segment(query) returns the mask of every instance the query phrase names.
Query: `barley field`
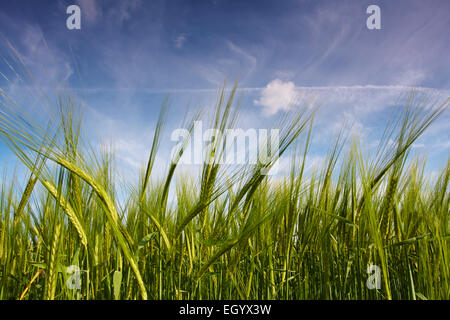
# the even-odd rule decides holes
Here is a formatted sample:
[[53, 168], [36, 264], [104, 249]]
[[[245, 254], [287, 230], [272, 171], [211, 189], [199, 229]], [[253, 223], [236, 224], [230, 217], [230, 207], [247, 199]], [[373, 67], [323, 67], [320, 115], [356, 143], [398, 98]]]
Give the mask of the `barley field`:
[[[0, 299], [298, 299], [450, 299], [449, 239], [449, 194], [450, 160], [434, 180], [424, 174], [425, 159], [409, 157], [411, 146], [430, 125], [448, 108], [449, 99], [438, 103], [431, 99], [421, 99], [413, 92], [389, 122], [375, 154], [368, 155], [356, 139], [340, 134], [330, 146], [326, 162], [306, 174], [305, 163], [314, 129], [315, 108], [299, 110], [282, 124], [279, 153], [266, 164], [226, 167], [218, 160], [222, 151], [218, 142], [211, 143], [198, 178], [176, 179], [178, 161], [184, 150], [182, 145], [175, 159], [166, 159], [170, 164], [164, 178], [158, 180], [152, 174], [168, 107], [163, 103], [146, 165], [135, 183], [124, 184], [116, 180], [113, 150], [95, 148], [86, 137], [76, 104], [66, 95], [59, 95], [58, 114], [43, 127], [18, 106], [2, 91], [0, 119], [0, 137], [27, 169], [27, 182], [21, 185], [16, 177], [2, 179], [0, 189]], [[211, 127], [223, 129], [232, 127], [238, 115], [234, 100], [236, 85], [232, 91], [220, 91]], [[273, 165], [279, 156], [289, 151], [291, 155], [289, 174], [277, 179], [262, 173]], [[376, 289], [368, 287], [371, 265], [379, 279]], [[187, 123], [199, 118], [196, 114]]]

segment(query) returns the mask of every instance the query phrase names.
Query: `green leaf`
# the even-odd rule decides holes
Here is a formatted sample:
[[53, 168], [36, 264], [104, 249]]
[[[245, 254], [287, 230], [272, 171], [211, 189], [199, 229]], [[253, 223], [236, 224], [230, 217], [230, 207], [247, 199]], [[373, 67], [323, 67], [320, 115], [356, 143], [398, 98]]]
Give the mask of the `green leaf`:
[[153, 233], [148, 234], [141, 239], [138, 244], [138, 250], [142, 249], [142, 248], [156, 236], [157, 232], [153, 232]]
[[120, 296], [120, 290], [122, 279], [122, 272], [120, 271], [115, 271], [113, 275], [113, 282], [114, 298], [115, 300], [119, 300]]
[[416, 297], [417, 297], [422, 300], [427, 300], [429, 299], [422, 294], [423, 293], [417, 292], [415, 293]]

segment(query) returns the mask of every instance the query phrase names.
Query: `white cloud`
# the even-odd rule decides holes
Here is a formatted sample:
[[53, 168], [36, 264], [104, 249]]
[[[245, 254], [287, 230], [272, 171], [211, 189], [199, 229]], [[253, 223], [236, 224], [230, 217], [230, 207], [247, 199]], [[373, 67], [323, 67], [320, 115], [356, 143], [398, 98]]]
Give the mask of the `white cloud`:
[[277, 113], [281, 110], [284, 111], [289, 111], [293, 106], [297, 104], [296, 99], [297, 101], [298, 93], [294, 83], [290, 81], [288, 82], [284, 82], [278, 79], [275, 79], [269, 83], [266, 87], [262, 89], [260, 99], [254, 101], [255, 104], [263, 107], [263, 114], [266, 116], [271, 116]]

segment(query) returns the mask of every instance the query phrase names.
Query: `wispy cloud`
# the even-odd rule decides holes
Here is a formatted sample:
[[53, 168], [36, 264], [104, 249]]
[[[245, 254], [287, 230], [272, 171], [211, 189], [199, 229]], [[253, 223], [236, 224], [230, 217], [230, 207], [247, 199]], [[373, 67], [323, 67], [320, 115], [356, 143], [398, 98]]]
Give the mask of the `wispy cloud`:
[[133, 14], [142, 4], [142, 0], [128, 0], [126, 1], [119, 1], [114, 4], [109, 6], [107, 13], [108, 15], [108, 19], [120, 25], [127, 21], [131, 19]]
[[101, 8], [97, 2], [96, 0], [76, 0], [76, 2], [80, 7], [82, 15], [82, 18], [85, 18], [87, 22], [91, 23], [95, 23], [96, 21], [102, 17], [102, 13]]
[[227, 45], [232, 52], [238, 56], [244, 58], [246, 61], [248, 65], [248, 70], [245, 71], [246, 76], [249, 76], [254, 72], [257, 65], [257, 61], [256, 57], [253, 56], [231, 41], [229, 40], [226, 41]]

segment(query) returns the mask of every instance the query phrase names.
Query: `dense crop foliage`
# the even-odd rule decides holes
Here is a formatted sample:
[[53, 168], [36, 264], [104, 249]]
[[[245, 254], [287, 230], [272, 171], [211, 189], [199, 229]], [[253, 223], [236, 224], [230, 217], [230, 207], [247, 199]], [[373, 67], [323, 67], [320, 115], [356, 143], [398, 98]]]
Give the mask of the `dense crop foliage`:
[[[324, 165], [309, 172], [304, 167], [310, 147], [314, 108], [300, 110], [281, 126], [280, 153], [292, 157], [288, 175], [280, 178], [261, 174], [276, 161], [275, 155], [268, 164], [228, 168], [218, 161], [221, 151], [218, 143], [211, 144], [198, 178], [177, 179], [178, 158], [173, 159], [163, 180], [152, 178], [152, 171], [163, 128], [166, 107], [162, 106], [147, 164], [135, 185], [116, 182], [113, 152], [93, 148], [82, 133], [82, 127], [72, 100], [63, 97], [59, 99], [59, 118], [53, 118], [48, 126], [42, 127], [3, 94], [0, 124], [0, 136], [28, 169], [28, 181], [22, 187], [5, 178], [0, 187], [0, 299], [450, 299], [449, 230], [449, 195], [450, 161], [435, 180], [424, 175], [424, 160], [409, 159], [411, 146], [423, 132], [448, 107], [449, 99], [440, 104], [412, 95], [387, 127], [376, 154], [367, 155], [356, 140], [341, 134], [332, 145]], [[237, 117], [233, 103], [235, 89], [220, 93], [212, 126], [223, 130], [232, 127]], [[381, 290], [371, 290], [366, 286], [368, 265], [378, 265], [381, 272]], [[80, 269], [80, 290], [66, 285], [72, 280], [69, 265]]]

